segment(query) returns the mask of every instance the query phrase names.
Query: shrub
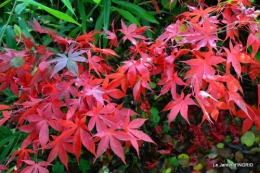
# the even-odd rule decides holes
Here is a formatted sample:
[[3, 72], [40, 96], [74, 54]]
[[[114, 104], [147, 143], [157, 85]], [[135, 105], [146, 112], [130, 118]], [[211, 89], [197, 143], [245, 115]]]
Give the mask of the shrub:
[[[191, 115], [188, 110], [192, 105], [201, 109], [202, 115], [201, 123], [206, 120], [211, 123], [217, 122], [220, 111], [224, 110], [235, 116], [245, 118], [242, 128], [244, 133], [254, 124], [260, 130], [258, 110], [252, 105], [247, 104], [242, 97], [243, 91], [239, 80], [247, 73], [252, 81], [257, 81], [259, 73], [259, 60], [257, 54], [260, 42], [258, 38], [259, 28], [257, 20], [259, 13], [246, 1], [232, 1], [230, 2], [221, 2], [216, 6], [203, 8], [203, 4], [198, 8], [187, 5], [188, 11], [177, 16], [176, 21], [166, 27], [164, 32], [154, 41], [144, 36], [145, 31], [154, 31], [150, 26], [141, 27], [133, 23], [127, 26], [125, 22], [121, 19], [121, 27], [116, 29], [112, 23], [112, 31], [106, 30], [102, 33], [98, 31], [91, 31], [77, 37], [73, 38], [59, 36], [56, 32], [43, 27], [35, 20], [30, 24], [36, 33], [34, 38], [27, 37], [23, 34], [16, 39], [20, 49], [16, 50], [5, 48], [0, 57], [0, 74], [1, 90], [9, 89], [16, 97], [15, 103], [10, 106], [0, 105], [3, 117], [0, 121], [0, 125], [11, 123], [23, 138], [21, 144], [12, 154], [8, 160], [9, 164], [16, 158], [16, 167], [18, 171], [27, 172], [35, 170], [42, 172], [49, 172], [46, 168], [57, 156], [68, 170], [68, 153], [74, 154], [78, 162], [82, 151], [92, 153], [96, 161], [105, 151], [108, 155], [111, 149], [125, 164], [124, 149], [133, 146], [139, 156], [139, 147], [145, 142], [155, 143], [148, 135], [140, 130], [149, 117], [150, 109], [149, 102], [156, 102], [160, 99], [167, 103], [161, 111], [171, 111], [168, 115], [168, 124], [175, 120], [179, 113], [188, 123]], [[95, 42], [94, 36], [103, 34], [109, 41], [110, 48], [99, 47]], [[37, 37], [48, 37], [51, 43], [47, 46], [40, 42]], [[40, 158], [47, 161], [32, 161], [31, 156], [37, 157], [44, 153]]]

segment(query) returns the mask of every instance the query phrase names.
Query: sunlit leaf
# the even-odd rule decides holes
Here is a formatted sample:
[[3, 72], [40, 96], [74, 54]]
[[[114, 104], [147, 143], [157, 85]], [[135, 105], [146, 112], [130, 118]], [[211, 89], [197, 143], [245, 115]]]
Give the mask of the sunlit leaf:
[[12, 1], [13, 0], [7, 0], [5, 1], [0, 4], [0, 8], [4, 7], [6, 5]]
[[178, 155], [177, 159], [178, 157], [178, 163], [184, 167], [185, 167], [189, 164], [190, 158], [187, 154], [182, 154]]
[[15, 13], [18, 15], [20, 15], [22, 11], [26, 8], [28, 4], [26, 3], [22, 3], [18, 4], [15, 8]]
[[64, 4], [70, 11], [72, 13], [75, 15], [75, 13], [70, 2], [70, 0], [61, 0]]
[[79, 25], [81, 25], [78, 22], [68, 15], [64, 13], [57, 10], [55, 10], [46, 6], [43, 5], [39, 3], [32, 0], [19, 0], [17, 1], [24, 2], [25, 2], [32, 5], [36, 6], [40, 9], [42, 9], [56, 17], [62, 20], [73, 23]]
[[253, 132], [249, 131], [247, 131], [241, 138], [241, 142], [247, 146], [250, 147], [254, 144], [255, 140], [255, 136]]

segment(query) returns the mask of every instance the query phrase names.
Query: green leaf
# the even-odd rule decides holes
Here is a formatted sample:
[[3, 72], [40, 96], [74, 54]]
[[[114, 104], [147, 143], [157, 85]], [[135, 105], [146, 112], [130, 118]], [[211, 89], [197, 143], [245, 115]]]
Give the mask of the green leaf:
[[148, 12], [142, 8], [134, 4], [124, 1], [111, 0], [113, 1], [113, 2], [126, 9], [132, 13], [137, 15], [138, 16], [147, 20], [150, 22], [158, 24], [160, 23]]
[[65, 33], [63, 32], [69, 31], [73, 30], [71, 29], [75, 27], [75, 25], [73, 24], [68, 24], [67, 26], [63, 27], [62, 28], [58, 33], [58, 35], [61, 35]]
[[178, 167], [179, 166], [178, 159], [175, 157], [170, 157], [172, 158], [168, 158], [168, 162], [174, 166], [174, 167]]
[[86, 27], [87, 25], [86, 24], [87, 18], [84, 6], [84, 4], [81, 0], [78, 4], [78, 8], [77, 6], [79, 14], [82, 22], [81, 21], [81, 25], [84, 33], [86, 31]]
[[151, 121], [153, 126], [158, 124], [160, 120], [160, 116], [157, 114], [159, 114], [159, 110], [157, 108], [153, 107], [150, 109], [151, 117], [148, 119]]
[[173, 129], [169, 126], [168, 125], [168, 121], [164, 121], [163, 124], [163, 128], [162, 133], [167, 133]]
[[[155, 89], [156, 87], [156, 83], [152, 82], [150, 82], [149, 85], [151, 88], [151, 89]], [[146, 26], [147, 26], [147, 25], [146, 24]]]
[[230, 135], [227, 135], [226, 138], [227, 139], [223, 142], [229, 143], [233, 140], [232, 139]]
[[38, 7], [40, 9], [42, 9], [56, 17], [62, 20], [72, 23], [79, 25], [81, 25], [71, 17], [68, 15], [64, 13], [57, 10], [55, 10], [46, 6], [43, 5], [39, 3], [32, 0], [19, 0], [17, 1], [24, 2], [25, 2]]
[[241, 138], [241, 142], [247, 146], [249, 147], [253, 145], [255, 141], [255, 136], [253, 132], [249, 131], [247, 131]]
[[17, 56], [13, 58], [10, 62], [10, 67], [17, 68], [18, 68], [24, 65], [25, 61], [22, 56]]
[[0, 141], [0, 147], [3, 147], [5, 144], [14, 139], [14, 136], [10, 136], [6, 137]]
[[20, 28], [27, 29], [28, 25], [24, 19], [20, 18], [19, 20], [18, 18], [18, 23], [20, 27]]
[[26, 8], [28, 4], [26, 3], [22, 3], [18, 4], [15, 8], [15, 13], [18, 15], [20, 15], [22, 11]]
[[178, 155], [178, 163], [184, 167], [185, 167], [189, 164], [190, 158], [187, 154], [182, 154]]
[[[46, 35], [42, 37], [42, 41], [43, 39], [42, 44], [45, 45], [49, 45], [52, 41], [51, 37], [48, 35]], [[37, 71], [37, 68], [36, 69]]]
[[8, 48], [16, 48], [16, 43], [14, 31], [12, 27], [8, 25], [6, 28], [6, 44]]
[[104, 27], [107, 31], [110, 23], [110, 13], [111, 1], [109, 0], [103, 0], [104, 2], [103, 6], [104, 4], [104, 19], [103, 17], [104, 23]]
[[4, 90], [4, 94], [8, 97], [14, 96], [14, 94], [12, 92], [10, 88], [6, 88], [8, 89]]
[[[7, 136], [9, 136], [13, 135], [12, 131], [8, 128], [4, 126], [0, 126], [0, 134], [2, 134], [5, 139]], [[1, 143], [0, 146], [2, 146]]]
[[86, 160], [81, 158], [80, 161], [79, 167], [82, 172], [88, 172], [86, 171], [91, 169], [91, 168], [88, 160]]
[[[98, 18], [95, 25], [95, 29], [93, 30], [96, 30], [97, 32], [97, 30], [101, 31], [101, 27], [103, 22], [104, 13], [101, 13]], [[100, 36], [100, 34], [96, 34], [94, 37], [96, 41], [98, 41]]]
[[[104, 19], [103, 17], [104, 23], [104, 29], [107, 30], [108, 30], [110, 22], [110, 16], [111, 0], [103, 0], [104, 2]], [[105, 39], [106, 33], [104, 33], [103, 42], [103, 48], [106, 48], [108, 40], [106, 37]]]
[[75, 36], [79, 31], [81, 29], [79, 25], [78, 27], [77, 27], [70, 32], [68, 36], [71, 37], [75, 37]]
[[130, 22], [133, 23], [138, 24], [136, 25], [140, 26], [140, 24], [138, 20], [137, 20], [135, 16], [134, 16], [129, 12], [125, 10], [116, 8], [117, 7], [113, 7], [113, 9], [117, 11], [119, 13], [126, 19]]
[[69, 0], [61, 0], [64, 4], [70, 11], [72, 13], [75, 15], [75, 13]]
[[[255, 57], [258, 61], [259, 63], [260, 61], [260, 50], [258, 50], [258, 51], [255, 56]], [[249, 46], [248, 49], [251, 55], [252, 51], [252, 46]]]
[[102, 0], [92, 0], [97, 4], [99, 4], [101, 1]]
[[107, 166], [103, 166], [99, 171], [98, 173], [109, 173], [109, 168], [108, 170]]
[[0, 4], [0, 8], [4, 7], [6, 5], [12, 1], [13, 0], [8, 0], [4, 1], [4, 2]]
[[14, 27], [14, 32], [17, 37], [21, 37], [21, 32], [22, 34], [21, 28], [19, 26], [15, 24]]
[[226, 159], [230, 169], [235, 170], [236, 170], [236, 166], [232, 160]]
[[224, 148], [224, 144], [223, 143], [219, 143], [215, 146], [218, 148]]
[[13, 143], [16, 141], [14, 139], [16, 138], [14, 137], [8, 141], [10, 143], [6, 145], [0, 156], [0, 160], [2, 160], [7, 157], [7, 156], [9, 152], [13, 146]]
[[192, 168], [196, 171], [201, 171], [203, 169], [203, 165], [200, 163], [197, 164], [197, 165]]
[[164, 169], [162, 173], [171, 173], [172, 172], [171, 168], [169, 168], [165, 170]]
[[159, 112], [159, 111], [156, 107], [152, 107], [150, 110], [150, 112], [153, 116], [157, 116]]
[[55, 173], [64, 173], [64, 165], [57, 161], [52, 168], [52, 172]]

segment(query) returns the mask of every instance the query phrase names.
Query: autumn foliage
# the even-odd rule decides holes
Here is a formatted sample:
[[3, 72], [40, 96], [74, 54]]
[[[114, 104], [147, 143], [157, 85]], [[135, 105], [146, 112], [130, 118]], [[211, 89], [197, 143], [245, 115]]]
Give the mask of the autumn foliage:
[[[189, 117], [188, 110], [191, 105], [200, 108], [203, 114], [202, 122], [206, 120], [213, 124], [217, 122], [220, 111], [225, 110], [233, 116], [245, 118], [242, 129], [245, 133], [253, 124], [260, 130], [260, 121], [258, 105], [248, 105], [243, 98], [243, 91], [241, 84], [243, 74], [249, 74], [250, 80], [255, 81], [259, 76], [260, 63], [255, 57], [259, 47], [259, 26], [257, 19], [259, 12], [253, 8], [247, 0], [239, 0], [230, 2], [220, 2], [217, 6], [209, 7], [202, 5], [198, 7], [188, 6], [189, 11], [183, 13], [176, 17], [174, 22], [165, 28], [164, 32], [154, 41], [145, 36], [145, 31], [152, 32], [153, 28], [144, 26], [140, 27], [135, 24], [127, 24], [122, 19], [121, 27], [117, 28], [112, 24], [112, 31], [106, 30], [102, 33], [98, 31], [92, 31], [74, 38], [63, 38], [56, 33], [43, 27], [35, 20], [30, 24], [37, 36], [47, 35], [51, 38], [54, 49], [36, 42], [33, 38], [17, 37], [21, 50], [17, 51], [6, 48], [0, 55], [0, 89], [4, 90], [8, 88], [19, 98], [12, 106], [0, 105], [3, 116], [0, 121], [0, 125], [15, 122], [16, 129], [29, 134], [18, 150], [14, 152], [8, 160], [8, 164], [16, 158], [17, 171], [28, 172], [47, 172], [46, 166], [50, 166], [57, 156], [68, 170], [68, 153], [74, 154], [78, 161], [83, 150], [87, 150], [97, 159], [106, 152], [111, 151], [125, 163], [124, 149], [131, 146], [135, 149], [138, 155], [142, 142], [156, 143], [140, 129], [147, 119], [140, 116], [136, 110], [125, 106], [124, 98], [129, 95], [133, 95], [133, 104], [139, 107], [149, 93], [154, 93], [155, 100], [166, 95], [169, 101], [161, 111], [169, 111], [168, 118], [168, 124], [174, 121], [179, 113], [189, 124]], [[97, 34], [103, 34], [109, 41], [109, 48], [100, 48], [93, 37]], [[43, 152], [47, 154], [47, 160], [36, 163], [30, 160], [30, 156]], [[117, 54], [116, 48], [121, 46], [125, 49], [124, 53]], [[156, 83], [157, 90], [153, 90], [149, 84]], [[246, 38], [239, 37], [241, 32], [246, 33]], [[160, 81], [152, 81], [156, 78], [160, 78]], [[0, 170], [7, 168], [2, 165]]]

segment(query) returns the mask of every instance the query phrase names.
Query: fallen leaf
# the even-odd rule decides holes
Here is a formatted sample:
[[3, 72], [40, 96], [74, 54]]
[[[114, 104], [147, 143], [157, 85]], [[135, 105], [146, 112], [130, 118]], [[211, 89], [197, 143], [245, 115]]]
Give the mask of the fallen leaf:
[[184, 167], [185, 167], [189, 164], [190, 158], [187, 154], [180, 154], [178, 157], [178, 163]]
[[247, 146], [248, 147], [252, 146], [254, 144], [255, 140], [255, 136], [253, 132], [249, 131], [247, 131], [241, 138], [241, 142]]
[[244, 159], [243, 153], [241, 151], [237, 151], [235, 154], [235, 161], [238, 163], [242, 163]]

